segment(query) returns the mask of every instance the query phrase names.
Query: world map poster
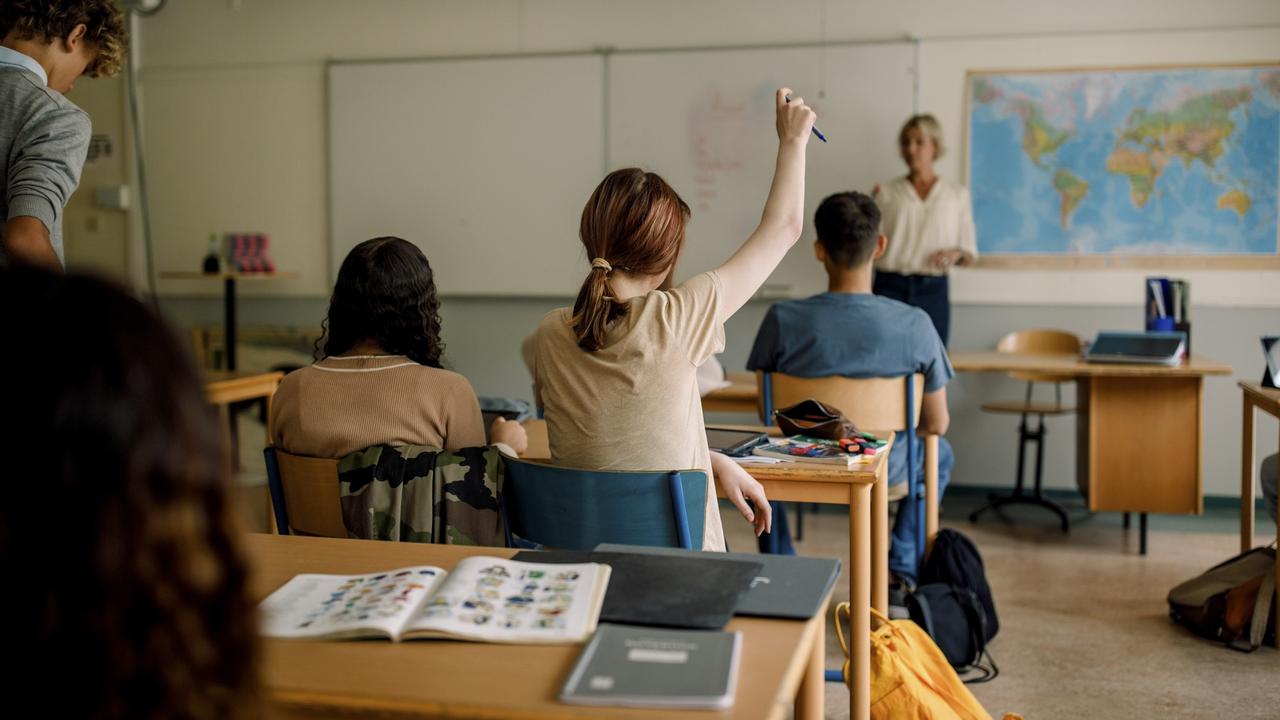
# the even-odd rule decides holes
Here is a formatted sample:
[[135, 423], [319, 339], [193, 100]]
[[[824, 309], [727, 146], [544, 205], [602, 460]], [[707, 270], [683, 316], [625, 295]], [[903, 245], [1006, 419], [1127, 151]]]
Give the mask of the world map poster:
[[968, 85], [968, 176], [980, 252], [988, 254], [1276, 257], [1279, 243], [1277, 187], [1280, 180], [1280, 68], [1280, 64], [1237, 67], [1006, 73], [970, 73]]

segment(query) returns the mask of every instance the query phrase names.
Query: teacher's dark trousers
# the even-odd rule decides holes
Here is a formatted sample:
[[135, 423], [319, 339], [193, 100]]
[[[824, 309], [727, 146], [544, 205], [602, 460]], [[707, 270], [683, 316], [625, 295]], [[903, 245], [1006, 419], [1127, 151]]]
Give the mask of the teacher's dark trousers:
[[929, 315], [944, 345], [948, 345], [950, 320], [949, 283], [947, 276], [906, 275], [896, 273], [876, 271], [872, 287], [874, 294], [892, 298], [922, 309]]

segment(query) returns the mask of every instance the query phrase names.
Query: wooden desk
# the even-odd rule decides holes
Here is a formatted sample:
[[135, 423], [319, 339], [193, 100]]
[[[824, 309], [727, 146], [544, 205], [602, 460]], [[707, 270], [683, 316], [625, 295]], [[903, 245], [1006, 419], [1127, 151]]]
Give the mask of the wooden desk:
[[[764, 486], [766, 494], [771, 500], [840, 504], [848, 506], [850, 519], [848, 561], [850, 565], [849, 591], [852, 625], [850, 629], [851, 665], [850, 706], [853, 720], [868, 720], [870, 709], [870, 606], [887, 613], [889, 534], [887, 488], [888, 459], [893, 443], [894, 433], [875, 433], [878, 437], [887, 437], [888, 443], [872, 462], [852, 470], [830, 469], [822, 466], [772, 465], [744, 465], [744, 469]], [[531, 420], [524, 423], [530, 440], [524, 458], [549, 459], [545, 420]], [[776, 428], [729, 425], [712, 425], [718, 427], [778, 432]], [[936, 526], [936, 509], [932, 517]]]
[[848, 547], [850, 615], [850, 717], [854, 720], [868, 720], [870, 716], [870, 659], [871, 609], [875, 590], [874, 607], [887, 614], [889, 529], [887, 492], [888, 460], [895, 433], [869, 431], [888, 442], [873, 461], [851, 470], [793, 464], [761, 465], [743, 465], [744, 469], [764, 486], [766, 495], [772, 500], [848, 505], [850, 526]]
[[1077, 387], [1077, 483], [1092, 511], [1140, 512], [1141, 529], [1140, 552], [1146, 553], [1146, 513], [1202, 514], [1203, 385], [1205, 376], [1230, 374], [1231, 367], [1197, 356], [1177, 367], [1086, 363], [1077, 355], [1026, 355], [988, 351], [957, 351], [950, 353], [952, 365], [958, 372], [1030, 372], [1076, 377]]
[[261, 373], [244, 373], [210, 370], [204, 370], [202, 374], [206, 399], [212, 404], [222, 406], [241, 401], [262, 398], [267, 401], [269, 408], [271, 397], [285, 373], [277, 371]]
[[[510, 645], [453, 641], [377, 642], [329, 642], [265, 639], [263, 678], [271, 718], [352, 717], [449, 718], [684, 718], [688, 719], [751, 718], [780, 719], [794, 703], [796, 718], [822, 718], [822, 671], [826, 601], [821, 614], [807, 621], [735, 617], [726, 628], [744, 633], [735, 703], [731, 709], [717, 712], [592, 707], [561, 704], [556, 699], [581, 650], [581, 645]], [[248, 539], [255, 598], [263, 598], [294, 575], [305, 572], [356, 574], [425, 563], [451, 569], [459, 559], [472, 555], [511, 556], [516, 550], [252, 534]]]
[[[276, 388], [284, 376], [283, 372], [275, 371], [263, 373], [242, 373], [223, 371], [203, 370], [205, 396], [210, 404], [217, 406], [223, 442], [230, 456], [230, 468], [239, 470], [239, 452], [235, 421], [229, 410], [230, 403], [261, 398], [265, 400], [267, 416], [270, 416], [271, 400]], [[267, 495], [266, 504], [267, 526], [273, 533], [277, 527], [268, 488], [263, 487]], [[270, 443], [269, 432], [264, 441], [266, 445]]]
[[265, 400], [268, 418], [270, 414], [271, 400], [276, 388], [284, 376], [284, 372], [274, 371], [263, 373], [244, 373], [210, 370], [206, 370], [202, 372], [204, 382], [203, 386], [206, 398], [210, 404], [217, 406], [220, 417], [224, 441], [233, 459], [232, 468], [238, 468], [238, 452], [234, 422], [229, 410], [232, 403], [261, 398]]
[[729, 386], [709, 393], [702, 398], [703, 412], [738, 413], [756, 415], [758, 398], [757, 382], [754, 372], [727, 372], [726, 379], [731, 383]]
[[296, 272], [253, 272], [249, 273], [229, 272], [206, 273], [202, 272], [164, 271], [158, 275], [163, 279], [195, 280], [208, 279], [221, 279], [224, 283], [224, 332], [225, 336], [226, 370], [235, 372], [236, 368], [236, 280], [251, 280], [256, 281], [278, 279], [288, 279], [298, 277]]
[[[1280, 390], [1265, 388], [1257, 383], [1241, 381], [1237, 383], [1242, 391], [1243, 420], [1242, 425], [1242, 447], [1241, 522], [1241, 553], [1250, 550], [1253, 546], [1254, 524], [1254, 492], [1257, 464], [1254, 448], [1255, 408], [1280, 419]], [[1280, 592], [1276, 594], [1273, 617], [1280, 618]], [[1276, 563], [1276, 587], [1280, 589], [1280, 562]], [[1277, 525], [1277, 542], [1280, 543], [1280, 521]], [[1277, 633], [1276, 647], [1280, 649], [1280, 633]]]

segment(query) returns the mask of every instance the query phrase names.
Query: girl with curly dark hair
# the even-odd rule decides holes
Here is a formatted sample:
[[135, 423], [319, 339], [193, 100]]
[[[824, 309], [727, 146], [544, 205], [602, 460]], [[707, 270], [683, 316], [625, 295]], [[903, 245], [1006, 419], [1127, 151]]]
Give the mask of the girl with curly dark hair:
[[[487, 444], [482, 417], [474, 391], [465, 377], [442, 368], [441, 323], [432, 267], [418, 247], [398, 237], [381, 237], [362, 242], [351, 250], [340, 268], [313, 365], [287, 375], [275, 394], [269, 426], [272, 444], [294, 454], [333, 458], [379, 444], [435, 446], [450, 450]], [[491, 428], [491, 439], [523, 452], [527, 443], [523, 426], [498, 419]]]
[[5, 579], [0, 608], [14, 660], [4, 673], [5, 696], [29, 698], [49, 717], [111, 718], [234, 718], [258, 716], [258, 642], [241, 529], [232, 505], [226, 460], [213, 413], [203, 398], [197, 374], [186, 352], [154, 313], [110, 283], [78, 276], [60, 277], [30, 268], [0, 269], [0, 334], [19, 343], [0, 353], [0, 371], [6, 379], [0, 397], [5, 412], [3, 472], [8, 500], [0, 505], [0, 569]]

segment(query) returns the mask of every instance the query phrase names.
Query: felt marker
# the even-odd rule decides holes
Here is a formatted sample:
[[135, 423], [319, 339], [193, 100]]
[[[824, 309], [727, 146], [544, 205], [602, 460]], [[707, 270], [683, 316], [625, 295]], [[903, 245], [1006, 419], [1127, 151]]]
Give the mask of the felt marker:
[[[822, 142], [826, 143], [827, 139], [819, 129], [815, 126], [811, 126], [811, 130]], [[785, 101], [789, 103], [790, 101], [790, 96], [784, 96]]]

